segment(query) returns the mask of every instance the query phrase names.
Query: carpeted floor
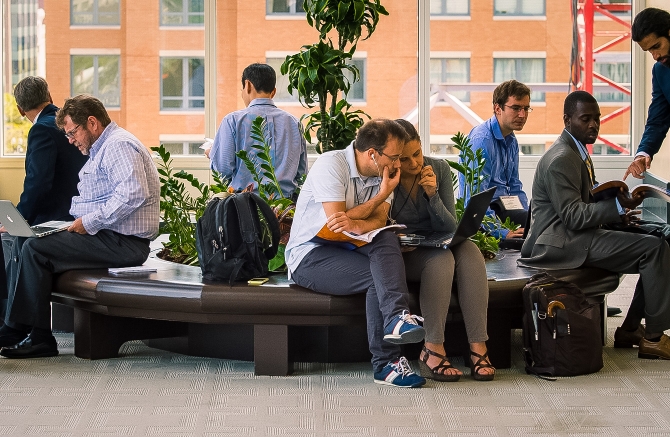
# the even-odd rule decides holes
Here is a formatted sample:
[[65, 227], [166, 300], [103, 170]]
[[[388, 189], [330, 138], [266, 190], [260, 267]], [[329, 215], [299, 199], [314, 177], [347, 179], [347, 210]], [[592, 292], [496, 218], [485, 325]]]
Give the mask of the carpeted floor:
[[[331, 365], [299, 364], [291, 377], [254, 377], [252, 363], [189, 357], [149, 348], [139, 342], [124, 344], [122, 358], [96, 361], [81, 360], [73, 356], [73, 338], [71, 334], [58, 334], [61, 355], [54, 358], [17, 361], [0, 359], [0, 435], [11, 436], [440, 436], [670, 436], [670, 362], [638, 360], [636, 350], [612, 349], [612, 336], [622, 317], [608, 319], [608, 347], [604, 349], [605, 368], [597, 374], [549, 382], [525, 375], [521, 364], [520, 331], [515, 336], [514, 368], [499, 371], [494, 382], [475, 382], [467, 377], [456, 383], [431, 383], [423, 389], [397, 389], [373, 384], [369, 363]], [[619, 290], [610, 296], [609, 303], [625, 310], [637, 276], [628, 276]], [[454, 363], [462, 368], [463, 362], [456, 359]]]

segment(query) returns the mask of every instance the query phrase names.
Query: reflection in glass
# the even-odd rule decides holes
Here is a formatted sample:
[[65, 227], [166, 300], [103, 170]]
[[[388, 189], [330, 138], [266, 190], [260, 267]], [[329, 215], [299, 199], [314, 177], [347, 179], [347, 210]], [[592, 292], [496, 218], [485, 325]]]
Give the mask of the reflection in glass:
[[[620, 84], [630, 87], [631, 77], [631, 63], [629, 62], [594, 62], [594, 71], [611, 80]], [[600, 102], [630, 102], [630, 96], [621, 92], [613, 89], [609, 92], [594, 92], [594, 97]], [[594, 78], [594, 83], [603, 83], [599, 79]]]
[[470, 13], [469, 8], [470, 0], [430, 0], [430, 15], [469, 15]]
[[266, 14], [304, 14], [303, 0], [266, 0]]
[[539, 15], [537, 16], [545, 15], [545, 0], [494, 0], [494, 15], [507, 15], [511, 16], [528, 15]]
[[204, 0], [161, 0], [160, 19], [160, 24], [168, 26], [204, 26]]
[[[532, 83], [541, 83], [545, 82], [545, 59], [541, 58], [519, 58], [515, 59], [509, 58], [498, 58], [494, 60], [494, 82], [498, 84], [507, 80], [514, 79], [525, 84]], [[545, 92], [531, 92], [531, 102], [545, 102]]]
[[161, 59], [161, 109], [197, 109], [204, 108], [204, 58], [179, 58], [165, 57]]
[[106, 108], [115, 107], [120, 107], [120, 56], [116, 55], [71, 55], [71, 62], [72, 68], [71, 83], [72, 95], [85, 93], [90, 94], [100, 99]]
[[[431, 85], [437, 85], [443, 83], [470, 83], [470, 59], [464, 58], [432, 58], [430, 61], [430, 81]], [[470, 93], [466, 91], [451, 91], [450, 93], [463, 102], [470, 102]]]
[[120, 0], [71, 0], [71, 25], [120, 25]]

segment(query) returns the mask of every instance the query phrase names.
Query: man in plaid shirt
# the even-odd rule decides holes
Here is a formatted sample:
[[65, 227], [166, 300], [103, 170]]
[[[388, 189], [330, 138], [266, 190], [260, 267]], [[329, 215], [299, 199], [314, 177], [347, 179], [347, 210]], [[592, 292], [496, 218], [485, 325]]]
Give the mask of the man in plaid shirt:
[[67, 230], [40, 238], [14, 238], [10, 261], [7, 267], [8, 304], [4, 324], [0, 329], [0, 355], [9, 358], [26, 358], [54, 356], [58, 354], [56, 341], [51, 331], [50, 297], [54, 275], [68, 270], [132, 266], [141, 265], [148, 257], [150, 240], [158, 234], [160, 185], [157, 171], [148, 149], [134, 136], [111, 121], [102, 103], [94, 96], [80, 95], [67, 100], [57, 114], [56, 123], [71, 143], [90, 158], [79, 173], [78, 196], [73, 197], [70, 214], [76, 219]]

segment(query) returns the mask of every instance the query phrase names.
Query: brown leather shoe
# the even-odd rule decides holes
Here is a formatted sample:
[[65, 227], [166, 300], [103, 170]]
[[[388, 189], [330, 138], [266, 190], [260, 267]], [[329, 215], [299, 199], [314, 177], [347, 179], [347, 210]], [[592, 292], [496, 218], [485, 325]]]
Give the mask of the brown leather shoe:
[[644, 338], [645, 328], [641, 323], [635, 331], [627, 331], [619, 327], [615, 330], [614, 339], [614, 348], [632, 348], [639, 345], [640, 341]]
[[640, 341], [638, 354], [638, 358], [651, 359], [661, 359], [670, 360], [670, 339], [667, 335], [663, 334], [658, 342], [652, 342], [644, 338]]

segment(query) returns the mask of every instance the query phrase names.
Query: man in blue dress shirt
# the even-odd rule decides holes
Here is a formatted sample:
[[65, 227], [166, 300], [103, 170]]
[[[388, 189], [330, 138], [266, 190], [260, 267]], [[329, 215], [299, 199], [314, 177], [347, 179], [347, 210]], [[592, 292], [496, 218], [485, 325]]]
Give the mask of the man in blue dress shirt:
[[[486, 162], [483, 171], [484, 179], [481, 184], [482, 191], [494, 186], [497, 188], [487, 215], [496, 214], [504, 221], [508, 216], [513, 223], [525, 226], [528, 207], [528, 200], [519, 177], [519, 145], [513, 132], [522, 130], [532, 109], [530, 105], [530, 89], [525, 85], [515, 80], [510, 80], [500, 84], [493, 92], [493, 105], [494, 115], [488, 120], [471, 130], [468, 136], [471, 142], [473, 151], [481, 149]], [[504, 238], [517, 238], [523, 236], [523, 227], [516, 231], [490, 230], [493, 235]], [[460, 175], [459, 184], [460, 197], [465, 196], [468, 200], [471, 193], [464, 193], [463, 175]]]
[[634, 160], [629, 166], [624, 175], [625, 180], [629, 174], [636, 178], [643, 178], [646, 170], [650, 168], [653, 157], [659, 150], [670, 127], [670, 13], [664, 10], [653, 8], [647, 8], [640, 12], [635, 18], [632, 26], [631, 37], [639, 45], [642, 50], [650, 52], [656, 62], [652, 69], [652, 97], [644, 132]]
[[[214, 139], [213, 147], [206, 154], [211, 160], [211, 168], [230, 181], [230, 185], [237, 191], [242, 190], [254, 182], [250, 172], [235, 154], [243, 149], [252, 155], [256, 155], [253, 146], [255, 142], [250, 135], [252, 123], [258, 116], [263, 116], [268, 124], [266, 133], [271, 149], [271, 159], [284, 196], [290, 198], [295, 191], [302, 176], [306, 173], [307, 163], [306, 141], [303, 135], [303, 128], [298, 119], [292, 115], [276, 107], [272, 99], [276, 92], [276, 74], [273, 68], [266, 64], [254, 63], [245, 68], [242, 75], [242, 99], [247, 107], [229, 114], [223, 119]], [[258, 187], [254, 186], [254, 191], [258, 193]]]

